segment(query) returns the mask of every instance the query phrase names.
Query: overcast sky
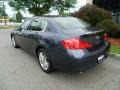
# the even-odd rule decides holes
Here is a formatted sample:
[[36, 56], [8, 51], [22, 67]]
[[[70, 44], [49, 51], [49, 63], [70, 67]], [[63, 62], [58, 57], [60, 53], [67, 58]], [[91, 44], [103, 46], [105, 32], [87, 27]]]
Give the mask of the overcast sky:
[[[77, 5], [76, 3], [75, 8], [70, 10], [72, 12], [76, 11], [82, 6], [86, 4], [86, 0], [77, 0]], [[6, 6], [6, 13], [11, 17], [15, 16], [15, 13], [17, 12], [13, 11], [13, 10], [7, 3]], [[33, 16], [31, 15], [27, 12], [22, 12], [22, 13], [24, 17], [28, 17]], [[58, 12], [54, 11], [50, 13], [53, 15], [53, 14], [56, 15], [57, 13]]]

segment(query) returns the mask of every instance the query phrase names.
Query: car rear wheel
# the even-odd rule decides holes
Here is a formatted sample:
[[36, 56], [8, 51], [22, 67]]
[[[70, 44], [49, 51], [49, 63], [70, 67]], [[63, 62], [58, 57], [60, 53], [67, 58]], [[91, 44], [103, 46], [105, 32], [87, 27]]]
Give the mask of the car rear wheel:
[[14, 37], [11, 37], [13, 47], [16, 48], [18, 48], [18, 45], [17, 45], [15, 40]]
[[49, 73], [53, 72], [54, 70], [52, 66], [52, 64], [50, 58], [48, 54], [44, 49], [40, 49], [38, 52], [38, 58], [40, 65], [40, 66], [44, 72]]

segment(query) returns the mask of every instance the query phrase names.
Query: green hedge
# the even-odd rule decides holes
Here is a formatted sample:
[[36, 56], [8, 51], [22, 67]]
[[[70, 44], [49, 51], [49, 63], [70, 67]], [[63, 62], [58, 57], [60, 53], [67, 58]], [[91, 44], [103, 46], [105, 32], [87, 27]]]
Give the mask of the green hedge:
[[112, 21], [112, 18], [111, 13], [105, 10], [94, 5], [87, 5], [83, 7], [79, 9], [80, 10], [72, 14], [72, 16], [76, 17], [85, 21], [89, 23], [93, 26], [98, 27], [101, 29], [105, 30], [106, 33], [111, 37], [120, 38], [120, 24], [118, 24]]
[[97, 24], [97, 27], [101, 28], [101, 29], [105, 30], [106, 33], [111, 37], [120, 38], [120, 24], [115, 23], [111, 20], [105, 20], [101, 21], [101, 22]]
[[112, 19], [112, 18], [111, 14], [107, 11], [101, 8], [98, 8], [98, 7], [94, 5], [89, 5], [89, 4], [85, 6], [79, 9], [80, 10], [72, 14], [72, 16], [76, 17], [85, 21], [89, 23], [94, 26], [96, 26], [96, 24], [106, 19]]

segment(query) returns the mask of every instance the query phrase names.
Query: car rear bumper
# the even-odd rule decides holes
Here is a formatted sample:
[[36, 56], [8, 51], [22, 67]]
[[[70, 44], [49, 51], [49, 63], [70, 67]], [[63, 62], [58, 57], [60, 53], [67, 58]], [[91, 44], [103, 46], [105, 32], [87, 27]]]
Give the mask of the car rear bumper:
[[[84, 71], [91, 67], [92, 66], [98, 63], [100, 63], [105, 60], [108, 56], [109, 55], [109, 51], [110, 45], [108, 44], [109, 45], [104, 45], [103, 47], [98, 50], [94, 52], [89, 52], [85, 50], [72, 51], [70, 50], [67, 51], [68, 54], [63, 53], [59, 53], [54, 56], [57, 57], [52, 60], [54, 60], [53, 63], [54, 61], [53, 65], [55, 68], [63, 71]], [[102, 56], [100, 55], [104, 55], [104, 59], [103, 57], [100, 61], [98, 61], [98, 57]]]
[[[103, 61], [107, 58], [109, 54], [107, 52], [103, 54], [102, 52], [102, 54], [100, 53], [96, 55], [92, 56], [85, 57], [80, 59], [74, 59], [66, 63], [64, 63], [61, 67], [57, 68], [64, 71], [84, 71], [93, 66], [94, 65], [98, 64], [96, 63], [101, 63]], [[98, 58], [100, 55], [104, 55], [105, 57], [99, 61], [98, 62]]]

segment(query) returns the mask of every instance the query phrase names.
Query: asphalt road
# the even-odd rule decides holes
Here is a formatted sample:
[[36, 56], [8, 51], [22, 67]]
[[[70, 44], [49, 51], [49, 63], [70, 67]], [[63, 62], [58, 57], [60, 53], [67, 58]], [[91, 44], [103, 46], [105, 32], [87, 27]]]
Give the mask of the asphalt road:
[[10, 31], [0, 31], [0, 90], [120, 90], [120, 60], [117, 60], [109, 58], [101, 64], [98, 65], [93, 68], [90, 69], [84, 73], [74, 73], [62, 72], [58, 71], [51, 74], [45, 74], [40, 68], [37, 59], [31, 55], [20, 49], [14, 49], [11, 44], [10, 39]]

